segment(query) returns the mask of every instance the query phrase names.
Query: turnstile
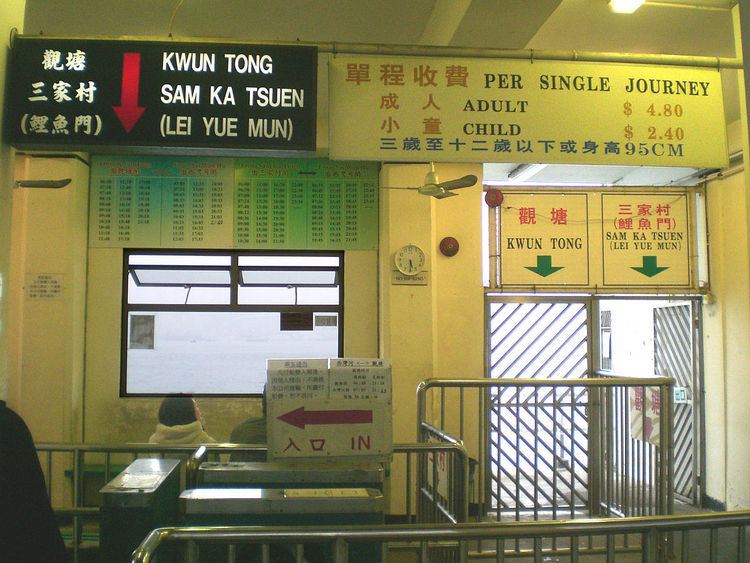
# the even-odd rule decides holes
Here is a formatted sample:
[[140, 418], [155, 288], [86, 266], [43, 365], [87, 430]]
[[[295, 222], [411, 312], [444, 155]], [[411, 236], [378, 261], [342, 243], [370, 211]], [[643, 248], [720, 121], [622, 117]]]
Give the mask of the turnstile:
[[370, 488], [383, 492], [384, 480], [384, 471], [382, 465], [374, 463], [324, 464], [296, 464], [272, 462], [204, 462], [199, 466], [197, 481], [199, 487], [243, 487], [266, 488], [325, 488], [329, 487]]
[[[202, 488], [187, 490], [180, 495], [180, 504], [186, 525], [322, 526], [333, 525], [382, 524], [384, 520], [384, 502], [382, 492], [366, 488]], [[350, 560], [360, 563], [379, 563], [384, 560], [382, 543], [352, 543], [349, 549]], [[330, 544], [307, 545], [305, 549], [305, 561], [312, 563], [332, 561]], [[195, 555], [199, 561], [213, 561], [226, 560], [227, 554], [226, 548], [211, 545], [195, 548], [201, 551]], [[272, 561], [295, 561], [293, 550], [287, 545], [273, 545]], [[259, 551], [259, 546], [243, 546], [238, 549], [237, 560], [251, 560]]]
[[[132, 553], [151, 530], [159, 527], [175, 525], [178, 520], [178, 497], [180, 492], [179, 473], [180, 460], [143, 458], [135, 460], [122, 472], [100, 490], [102, 497], [100, 533], [100, 559], [109, 563], [130, 562]], [[160, 561], [170, 561], [171, 555], [168, 548], [160, 553]]]
[[[180, 492], [180, 459], [136, 459], [102, 489], [100, 560], [108, 562], [125, 562], [150, 531], [158, 527], [184, 525], [229, 526], [233, 525], [282, 526], [370, 525], [384, 523], [383, 470], [380, 464], [312, 465], [294, 465], [269, 462], [204, 462], [198, 469], [198, 488]], [[188, 546], [188, 561], [258, 561], [260, 547], [245, 544], [230, 548], [223, 545], [206, 543]], [[381, 543], [352, 543], [349, 551], [351, 560], [361, 563], [379, 563], [383, 560]], [[305, 546], [304, 560], [309, 563], [331, 561], [331, 547], [326, 544]], [[275, 563], [295, 562], [296, 558], [287, 545], [272, 545], [271, 561]], [[159, 562], [174, 561], [183, 555], [182, 547], [166, 545], [159, 548]]]

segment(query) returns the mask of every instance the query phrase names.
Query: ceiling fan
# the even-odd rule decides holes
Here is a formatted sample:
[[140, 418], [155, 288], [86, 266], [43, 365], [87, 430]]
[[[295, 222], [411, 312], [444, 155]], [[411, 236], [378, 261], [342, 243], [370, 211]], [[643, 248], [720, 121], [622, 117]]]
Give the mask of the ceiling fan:
[[430, 163], [430, 169], [427, 173], [423, 185], [418, 187], [394, 187], [385, 189], [408, 189], [417, 190], [419, 194], [430, 196], [440, 199], [459, 195], [451, 190], [453, 190], [470, 187], [476, 184], [478, 178], [474, 175], [468, 175], [443, 182], [439, 182], [438, 176], [433, 163]]

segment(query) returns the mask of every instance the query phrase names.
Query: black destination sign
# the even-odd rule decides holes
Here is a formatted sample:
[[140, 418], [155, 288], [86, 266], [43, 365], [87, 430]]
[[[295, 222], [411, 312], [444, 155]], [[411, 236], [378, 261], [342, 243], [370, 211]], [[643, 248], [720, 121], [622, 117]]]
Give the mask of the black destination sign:
[[314, 151], [316, 132], [317, 49], [313, 47], [206, 43], [56, 39], [17, 37], [12, 46], [6, 113], [6, 128], [11, 144], [19, 148], [48, 148], [90, 150], [111, 150], [112, 146], [143, 152], [173, 148], [201, 151]]

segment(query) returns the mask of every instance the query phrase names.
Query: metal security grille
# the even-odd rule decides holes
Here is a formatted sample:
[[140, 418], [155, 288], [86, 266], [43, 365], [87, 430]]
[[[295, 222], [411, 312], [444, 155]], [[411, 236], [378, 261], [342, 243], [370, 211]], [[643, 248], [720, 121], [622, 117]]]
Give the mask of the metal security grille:
[[[658, 376], [675, 378], [676, 386], [686, 388], [686, 399], [693, 399], [693, 347], [692, 312], [689, 304], [660, 307], [654, 309], [654, 350], [655, 372]], [[695, 501], [695, 468], [694, 443], [695, 427], [694, 423], [695, 411], [693, 402], [676, 402], [674, 406], [674, 493], [685, 500]]]
[[[588, 391], [583, 387], [541, 387], [537, 388], [507, 387], [490, 393], [489, 469], [491, 505], [498, 519], [503, 519], [503, 513], [514, 513], [517, 520], [522, 512], [533, 511], [536, 520], [546, 513], [553, 518], [564, 517], [587, 504], [588, 474]], [[585, 377], [589, 366], [587, 327], [589, 314], [586, 303], [578, 301], [531, 302], [492, 301], [489, 305], [489, 373], [492, 378], [568, 379]]]

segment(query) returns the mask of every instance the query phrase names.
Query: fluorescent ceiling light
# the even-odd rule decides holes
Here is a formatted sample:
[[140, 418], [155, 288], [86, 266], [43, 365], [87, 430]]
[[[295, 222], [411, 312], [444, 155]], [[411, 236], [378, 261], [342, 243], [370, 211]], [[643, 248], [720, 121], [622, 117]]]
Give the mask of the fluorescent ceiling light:
[[616, 13], [620, 13], [629, 14], [635, 11], [643, 4], [645, 0], [609, 0], [609, 6], [612, 11]]
[[527, 181], [547, 166], [546, 164], [521, 164], [508, 173], [508, 179], [518, 183]]

